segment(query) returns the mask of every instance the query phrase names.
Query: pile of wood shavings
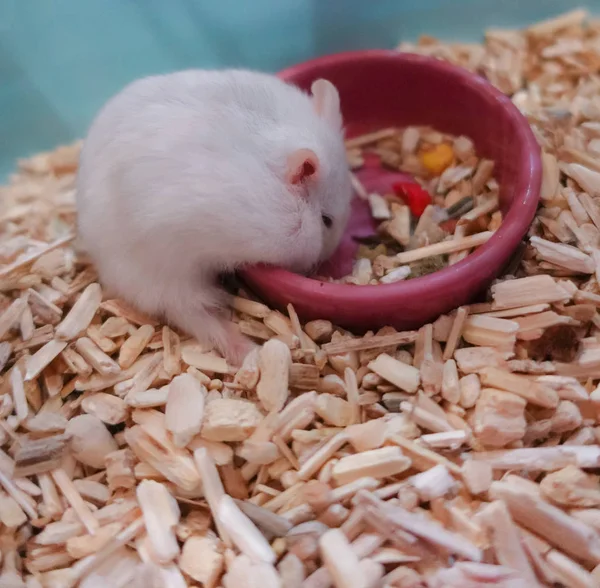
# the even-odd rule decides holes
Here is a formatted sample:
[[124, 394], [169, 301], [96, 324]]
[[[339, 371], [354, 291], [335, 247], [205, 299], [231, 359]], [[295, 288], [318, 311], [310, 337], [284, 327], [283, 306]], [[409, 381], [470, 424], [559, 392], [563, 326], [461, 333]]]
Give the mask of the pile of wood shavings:
[[483, 72], [511, 96], [528, 117], [544, 149], [543, 201], [519, 268], [491, 288], [488, 303], [463, 307], [416, 332], [397, 333], [390, 327], [358, 339], [321, 320], [301, 326], [291, 306], [286, 316], [240, 294], [234, 305], [239, 328], [265, 344], [234, 374], [222, 358], [102, 294], [92, 267], [74, 251], [69, 234], [74, 227], [73, 183], [78, 147], [66, 147], [22, 163], [20, 172], [1, 193], [0, 286], [0, 585], [15, 587], [224, 587], [446, 588], [559, 586], [592, 587], [600, 584], [600, 320], [600, 232], [600, 159], [596, 153], [600, 136], [600, 24], [578, 11], [521, 32], [492, 31], [483, 46], [445, 45], [426, 39], [416, 48]]
[[486, 242], [501, 225], [502, 219], [498, 198], [498, 184], [493, 177], [494, 161], [477, 158], [472, 141], [467, 136], [453, 137], [425, 127], [410, 127], [401, 130], [390, 128], [352, 139], [347, 141], [348, 160], [353, 171], [362, 168], [366, 157], [374, 155], [379, 158], [381, 166], [410, 174], [415, 182], [402, 182], [397, 185], [397, 193], [387, 194], [367, 193], [357, 178], [353, 178], [358, 194], [369, 202], [373, 219], [379, 223], [376, 236], [359, 246], [352, 273], [342, 279], [330, 281], [359, 285], [372, 285], [395, 282], [422, 276], [440, 270], [465, 258], [471, 250]]

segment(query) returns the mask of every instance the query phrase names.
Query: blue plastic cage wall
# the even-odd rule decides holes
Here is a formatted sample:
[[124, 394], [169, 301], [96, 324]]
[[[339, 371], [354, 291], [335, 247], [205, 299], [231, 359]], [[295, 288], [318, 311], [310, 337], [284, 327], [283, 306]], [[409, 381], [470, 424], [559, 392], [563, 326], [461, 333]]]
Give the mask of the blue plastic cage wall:
[[425, 33], [448, 39], [471, 41], [480, 39], [482, 30], [488, 26], [518, 27], [583, 5], [595, 13], [600, 6], [600, 0], [579, 3], [566, 0], [150, 0], [1, 0], [0, 8], [0, 179], [14, 167], [15, 159], [83, 136], [97, 109], [113, 94], [131, 80], [145, 75], [192, 67], [245, 67], [274, 71], [318, 55], [359, 48], [393, 47], [401, 40], [413, 40]]

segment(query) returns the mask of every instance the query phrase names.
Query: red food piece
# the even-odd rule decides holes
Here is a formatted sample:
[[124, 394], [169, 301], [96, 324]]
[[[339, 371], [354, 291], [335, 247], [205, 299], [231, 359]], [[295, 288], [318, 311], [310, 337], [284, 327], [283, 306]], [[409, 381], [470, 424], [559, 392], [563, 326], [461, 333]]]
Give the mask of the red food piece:
[[397, 182], [392, 185], [392, 188], [396, 194], [402, 198], [409, 207], [412, 214], [416, 217], [420, 217], [423, 213], [427, 206], [431, 204], [432, 200], [431, 195], [418, 184], [413, 182]]

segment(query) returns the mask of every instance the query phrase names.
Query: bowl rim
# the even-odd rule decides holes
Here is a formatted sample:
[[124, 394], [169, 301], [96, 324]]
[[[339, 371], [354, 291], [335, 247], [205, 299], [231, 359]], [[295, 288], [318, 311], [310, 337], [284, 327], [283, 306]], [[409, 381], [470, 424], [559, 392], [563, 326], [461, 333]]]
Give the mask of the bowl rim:
[[251, 285], [256, 284], [265, 289], [293, 291], [295, 298], [308, 297], [326, 299], [331, 303], [359, 302], [372, 304], [391, 300], [398, 296], [405, 298], [418, 298], [430, 294], [432, 290], [444, 290], [466, 279], [475, 272], [498, 266], [497, 253], [499, 249], [505, 252], [505, 257], [515, 250], [526, 234], [534, 218], [539, 202], [542, 179], [541, 149], [527, 120], [507, 96], [482, 77], [472, 73], [467, 70], [436, 58], [388, 49], [371, 49], [343, 52], [319, 57], [294, 65], [275, 74], [285, 81], [293, 82], [298, 76], [308, 74], [315, 70], [341, 63], [390, 60], [419, 66], [432, 70], [438, 75], [451, 76], [461, 81], [473, 91], [493, 98], [502, 108], [506, 120], [510, 121], [523, 148], [515, 193], [521, 196], [518, 202], [514, 199], [500, 227], [488, 241], [460, 262], [428, 275], [394, 283], [356, 286], [351, 284], [331, 283], [300, 275], [278, 267], [260, 265], [240, 269], [240, 275]]

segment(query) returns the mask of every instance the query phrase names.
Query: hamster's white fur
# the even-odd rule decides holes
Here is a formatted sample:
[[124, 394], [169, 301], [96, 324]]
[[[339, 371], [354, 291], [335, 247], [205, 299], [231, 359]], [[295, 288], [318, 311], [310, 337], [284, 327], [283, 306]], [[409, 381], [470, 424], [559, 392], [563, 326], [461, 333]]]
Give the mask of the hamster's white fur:
[[266, 263], [305, 273], [332, 253], [340, 239], [348, 218], [352, 190], [347, 169], [337, 89], [323, 79], [315, 82], [309, 95], [271, 75], [243, 70], [209, 71], [191, 70], [136, 80], [108, 102], [95, 119], [84, 142], [77, 181], [78, 230], [80, 240], [97, 267], [100, 279], [107, 289], [147, 313], [161, 318], [204, 342], [213, 344], [232, 361], [239, 362], [249, 343], [224, 318], [225, 292], [217, 286], [218, 274], [247, 264]]

